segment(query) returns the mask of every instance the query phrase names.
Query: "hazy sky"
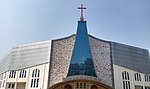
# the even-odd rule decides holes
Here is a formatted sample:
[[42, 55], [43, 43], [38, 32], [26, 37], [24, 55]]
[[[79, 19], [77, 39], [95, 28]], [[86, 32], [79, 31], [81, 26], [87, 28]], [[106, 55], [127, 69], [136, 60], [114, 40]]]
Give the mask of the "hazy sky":
[[40, 41], [49, 40], [57, 38], [60, 38], [71, 35], [76, 33], [77, 23], [80, 16], [80, 12], [77, 8], [82, 2], [87, 9], [84, 14], [85, 18], [88, 22], [88, 33], [98, 38], [110, 41], [114, 41], [117, 42], [131, 45], [147, 49], [150, 51], [150, 0], [0, 0], [0, 56], [4, 55], [8, 51], [13, 47], [21, 44], [25, 44]]

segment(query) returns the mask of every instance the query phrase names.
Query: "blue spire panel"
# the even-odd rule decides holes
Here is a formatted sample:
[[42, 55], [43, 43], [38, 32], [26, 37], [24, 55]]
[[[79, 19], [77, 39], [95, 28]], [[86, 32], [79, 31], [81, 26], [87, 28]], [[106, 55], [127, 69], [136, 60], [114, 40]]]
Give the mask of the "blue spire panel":
[[94, 67], [91, 53], [89, 45], [88, 35], [87, 30], [86, 21], [78, 21], [78, 25], [77, 30], [76, 39], [74, 47], [72, 56], [69, 69], [68, 74], [67, 76], [78, 75], [83, 75], [92, 76], [96, 77], [96, 75]]

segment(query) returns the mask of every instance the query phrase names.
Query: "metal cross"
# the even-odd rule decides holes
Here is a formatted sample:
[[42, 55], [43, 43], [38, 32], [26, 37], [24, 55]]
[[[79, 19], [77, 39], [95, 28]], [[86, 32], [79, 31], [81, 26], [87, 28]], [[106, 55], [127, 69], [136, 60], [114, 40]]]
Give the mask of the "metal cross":
[[85, 7], [84, 8], [82, 3], [80, 8], [79, 6], [78, 9], [81, 9], [81, 15], [80, 20], [83, 21], [84, 21], [83, 13], [83, 9], [87, 9]]

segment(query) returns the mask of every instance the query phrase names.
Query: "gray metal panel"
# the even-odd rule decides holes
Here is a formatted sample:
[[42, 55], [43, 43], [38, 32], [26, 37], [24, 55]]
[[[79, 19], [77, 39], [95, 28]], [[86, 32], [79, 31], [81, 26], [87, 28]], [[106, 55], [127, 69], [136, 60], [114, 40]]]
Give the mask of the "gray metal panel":
[[45, 63], [50, 61], [50, 55], [51, 45], [51, 41], [44, 41], [42, 42], [35, 43], [24, 45], [18, 46], [14, 48], [1, 60], [0, 65], [1, 66], [0, 69], [0, 73], [4, 72], [8, 70], [16, 70], [29, 67]]
[[118, 43], [112, 42], [111, 41], [112, 51], [112, 55], [113, 63], [117, 65], [131, 69], [139, 72], [146, 73], [150, 73], [150, 66], [149, 55], [148, 50], [144, 49], [131, 46]]

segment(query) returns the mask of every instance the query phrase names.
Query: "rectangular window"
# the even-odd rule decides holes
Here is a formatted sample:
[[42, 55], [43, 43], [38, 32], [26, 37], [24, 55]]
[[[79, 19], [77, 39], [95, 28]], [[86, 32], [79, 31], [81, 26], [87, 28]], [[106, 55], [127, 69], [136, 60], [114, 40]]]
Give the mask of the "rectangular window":
[[11, 72], [10, 70], [9, 78], [11, 78]]
[[146, 80], [146, 75], [144, 76], [145, 78], [145, 82]]
[[36, 79], [34, 79], [34, 82], [33, 87], [35, 87], [36, 81]]
[[33, 78], [34, 76], [34, 71], [33, 69], [32, 76]]
[[125, 89], [125, 81], [123, 81], [123, 89]]
[[33, 87], [33, 78], [31, 81], [31, 87]]
[[135, 78], [135, 82], [136, 80], [136, 74], [134, 74]]
[[130, 89], [130, 82], [128, 80], [128, 89]]
[[13, 71], [13, 77], [14, 79], [16, 75], [16, 71]]
[[122, 71], [122, 79], [124, 79], [124, 73]]
[[9, 83], [8, 88], [11, 88], [11, 84], [10, 85]]
[[24, 78], [26, 78], [26, 69], [24, 73]]
[[21, 78], [21, 74], [22, 72], [20, 70], [19, 78]]
[[125, 80], [127, 80], [127, 76], [125, 71], [124, 75], [125, 73], [124, 77], [125, 75]]
[[126, 89], [128, 89], [128, 84], [126, 80]]
[[38, 80], [37, 78], [36, 87], [38, 87], [39, 82], [39, 78]]
[[12, 84], [12, 88], [14, 88], [14, 84]]

